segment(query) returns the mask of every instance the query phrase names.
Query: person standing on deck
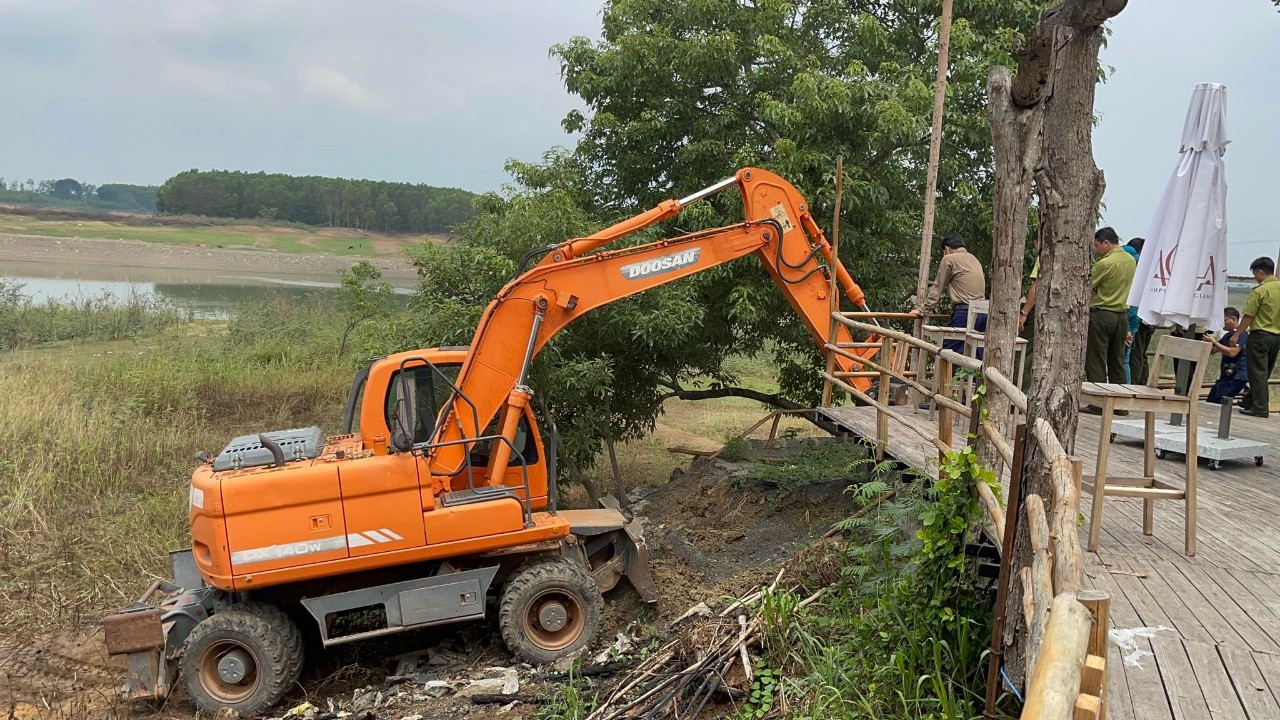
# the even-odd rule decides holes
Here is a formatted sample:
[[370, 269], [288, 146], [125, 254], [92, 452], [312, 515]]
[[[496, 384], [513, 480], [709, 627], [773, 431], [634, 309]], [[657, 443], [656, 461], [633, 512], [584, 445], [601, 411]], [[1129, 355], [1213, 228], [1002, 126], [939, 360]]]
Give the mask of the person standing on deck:
[[[1146, 334], [1140, 344], [1139, 337], [1143, 335], [1143, 324], [1138, 316], [1138, 307], [1129, 305], [1127, 313], [1129, 340], [1125, 350], [1126, 382], [1130, 384], [1143, 384], [1147, 381], [1148, 369], [1146, 354], [1154, 328], [1146, 325]], [[1145, 242], [1144, 238], [1134, 237], [1122, 249], [1131, 255], [1136, 263], [1139, 259]]]
[[1213, 344], [1212, 352], [1222, 354], [1219, 377], [1210, 390], [1207, 401], [1215, 404], [1228, 403], [1243, 390], [1247, 382], [1247, 369], [1245, 359], [1242, 353], [1248, 342], [1248, 332], [1242, 333], [1238, 340], [1234, 340], [1234, 332], [1240, 321], [1240, 312], [1235, 307], [1225, 307], [1224, 312], [1224, 332], [1220, 340], [1214, 338], [1211, 332], [1205, 332], [1203, 339]]
[[[942, 256], [935, 279], [929, 289], [923, 304], [919, 304], [911, 313], [916, 316], [928, 314], [938, 303], [945, 289], [950, 300], [952, 311], [947, 327], [963, 329], [967, 327], [969, 302], [985, 298], [985, 276], [983, 268], [978, 259], [966, 250], [963, 237], [952, 234], [942, 239]], [[962, 354], [964, 346], [964, 339], [949, 339], [942, 343], [943, 348]], [[981, 332], [986, 330], [986, 314], [975, 317], [974, 329]]]
[[1247, 330], [1250, 340], [1245, 351], [1249, 389], [1243, 399], [1242, 414], [1264, 418], [1269, 416], [1269, 379], [1275, 367], [1280, 350], [1280, 281], [1275, 276], [1275, 262], [1267, 257], [1260, 257], [1249, 266], [1258, 286], [1249, 295], [1243, 308], [1244, 318], [1231, 337], [1237, 346], [1241, 337]]
[[[1136, 263], [1130, 255], [1120, 249], [1118, 236], [1112, 228], [1104, 227], [1095, 233], [1094, 248], [1099, 258], [1093, 265], [1091, 273], [1092, 294], [1090, 308], [1086, 356], [1086, 378], [1089, 382], [1123, 384], [1126, 380], [1124, 350], [1132, 339], [1128, 331], [1127, 298], [1136, 269]], [[1090, 406], [1083, 411], [1092, 414], [1101, 414], [1101, 408]]]

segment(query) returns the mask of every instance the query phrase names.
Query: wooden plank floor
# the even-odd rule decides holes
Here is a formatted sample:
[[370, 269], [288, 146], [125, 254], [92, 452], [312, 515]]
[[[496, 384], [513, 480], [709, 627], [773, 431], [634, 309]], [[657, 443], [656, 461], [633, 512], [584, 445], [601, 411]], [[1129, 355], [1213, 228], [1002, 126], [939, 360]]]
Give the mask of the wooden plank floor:
[[[1112, 599], [1111, 620], [1114, 631], [1140, 630], [1125, 649], [1113, 642], [1109, 650], [1111, 718], [1139, 720], [1280, 720], [1280, 450], [1276, 450], [1263, 468], [1250, 461], [1224, 462], [1221, 470], [1213, 471], [1202, 461], [1198, 472], [1198, 550], [1194, 558], [1183, 555], [1184, 504], [1177, 501], [1156, 502], [1154, 535], [1143, 536], [1141, 500], [1107, 497], [1097, 553], [1086, 553], [1086, 584], [1108, 592]], [[888, 454], [906, 465], [922, 468], [937, 467], [937, 450], [913, 431], [891, 420]], [[870, 440], [875, 438], [875, 408], [866, 407], [829, 408], [829, 414], [856, 435]], [[1259, 419], [1236, 415], [1232, 422], [1232, 435], [1280, 444], [1280, 419]], [[1086, 478], [1092, 473], [1098, 449], [1100, 419], [1082, 414], [1074, 453], [1084, 461]], [[1111, 445], [1109, 465], [1113, 474], [1127, 467], [1142, 468], [1142, 442], [1121, 440]], [[1179, 487], [1185, 486], [1185, 467], [1181, 455], [1155, 461], [1157, 477]], [[937, 427], [926, 412], [903, 407], [894, 410], [906, 421], [931, 436]], [[1201, 426], [1216, 422], [1218, 406], [1201, 405]], [[1088, 515], [1091, 497], [1086, 491], [1082, 510]], [[1086, 544], [1087, 523], [1081, 527], [1081, 545]], [[958, 445], [965, 433], [959, 428], [954, 436]]]

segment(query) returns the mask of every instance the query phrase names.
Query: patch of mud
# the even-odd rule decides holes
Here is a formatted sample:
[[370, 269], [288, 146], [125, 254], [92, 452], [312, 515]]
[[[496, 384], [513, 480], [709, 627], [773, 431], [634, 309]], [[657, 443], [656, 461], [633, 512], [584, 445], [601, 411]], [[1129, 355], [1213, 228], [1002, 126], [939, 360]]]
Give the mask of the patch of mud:
[[121, 705], [114, 691], [124, 678], [124, 661], [107, 657], [101, 630], [92, 633], [56, 635], [35, 640], [17, 637], [0, 638], [0, 711], [9, 713], [5, 717], [27, 718], [42, 717], [109, 717], [116, 713]]

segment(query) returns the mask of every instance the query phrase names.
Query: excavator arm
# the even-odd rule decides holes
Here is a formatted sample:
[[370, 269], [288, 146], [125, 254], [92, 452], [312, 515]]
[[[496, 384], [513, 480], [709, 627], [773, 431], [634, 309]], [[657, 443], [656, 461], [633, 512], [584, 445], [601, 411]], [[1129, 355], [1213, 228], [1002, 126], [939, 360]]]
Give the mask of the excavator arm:
[[[475, 438], [504, 407], [501, 432], [509, 440], [514, 438], [519, 417], [533, 393], [526, 385], [531, 360], [554, 335], [579, 316], [595, 308], [751, 254], [759, 258], [815, 340], [821, 345], [831, 341], [829, 268], [834, 268], [839, 286], [855, 308], [865, 309], [864, 293], [836, 257], [810, 213], [806, 201], [791, 184], [769, 172], [751, 168], [686, 198], [665, 201], [656, 207], [585, 238], [573, 239], [547, 249], [542, 260], [507, 284], [484, 312], [457, 380], [460, 393], [441, 413], [430, 463], [434, 477], [441, 478], [457, 473], [464, 462], [462, 438]], [[627, 235], [677, 215], [685, 206], [736, 185], [742, 194], [745, 222], [627, 248], [591, 253]], [[499, 443], [490, 466], [491, 482], [500, 482], [509, 460], [509, 446]], [[854, 360], [837, 355], [837, 368], [845, 371], [861, 369]], [[844, 326], [836, 324], [837, 342], [853, 341]], [[870, 359], [876, 349], [864, 348], [850, 353]], [[869, 380], [853, 380], [857, 386], [869, 387]]]

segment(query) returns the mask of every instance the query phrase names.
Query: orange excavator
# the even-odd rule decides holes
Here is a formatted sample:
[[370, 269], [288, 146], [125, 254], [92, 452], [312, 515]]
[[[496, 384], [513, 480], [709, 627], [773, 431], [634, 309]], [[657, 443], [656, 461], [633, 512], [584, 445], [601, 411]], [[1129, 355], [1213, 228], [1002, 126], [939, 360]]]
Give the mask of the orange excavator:
[[[765, 170], [747, 169], [681, 200], [671, 200], [592, 235], [536, 250], [486, 308], [470, 346], [414, 350], [376, 359], [354, 379], [345, 411], [343, 434], [325, 437], [316, 426], [234, 438], [215, 458], [200, 453], [189, 491], [190, 549], [171, 553], [172, 580], [156, 582], [135, 605], [103, 620], [108, 653], [127, 656], [126, 697], [165, 698], [180, 676], [196, 708], [211, 715], [228, 706], [245, 718], [270, 709], [297, 680], [302, 667], [304, 631], [323, 647], [442, 624], [481, 619], [494, 612], [505, 644], [521, 660], [546, 664], [594, 644], [602, 631], [604, 594], [626, 577], [646, 602], [657, 598], [642, 533], [616, 506], [585, 510], [556, 509], [556, 429], [544, 435], [530, 406], [529, 369], [536, 354], [562, 327], [594, 308], [754, 253], [818, 343], [853, 341], [843, 326], [829, 338], [830, 271], [853, 307], [865, 308], [864, 294], [834, 255], [803, 197], [785, 180]], [[677, 215], [684, 207], [734, 186], [741, 191], [746, 222], [615, 250], [601, 249], [629, 234]], [[858, 370], [856, 360], [838, 356], [838, 370]]]

